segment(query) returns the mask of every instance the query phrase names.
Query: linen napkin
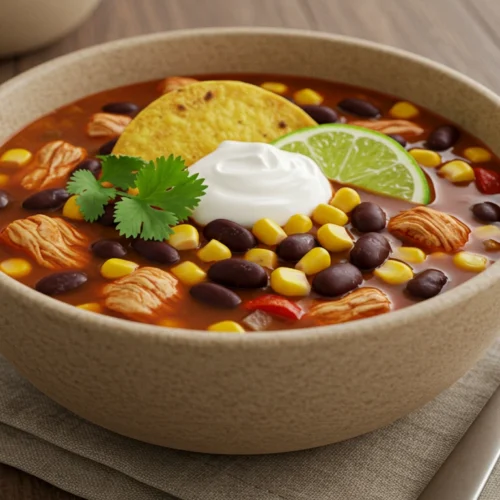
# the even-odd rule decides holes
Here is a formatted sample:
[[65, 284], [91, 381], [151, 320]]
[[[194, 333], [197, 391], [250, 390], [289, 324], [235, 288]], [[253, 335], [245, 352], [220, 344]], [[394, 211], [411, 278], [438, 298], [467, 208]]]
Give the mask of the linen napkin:
[[[0, 358], [0, 461], [23, 470], [76, 495], [93, 500], [158, 500], [162, 499], [211, 500], [415, 500], [500, 383], [500, 340], [478, 364], [455, 385], [423, 408], [385, 428], [351, 440], [317, 449], [278, 455], [254, 456], [216, 456], [176, 451], [139, 442], [102, 429], [79, 418], [50, 400], [25, 381], [4, 358]], [[498, 500], [500, 496], [500, 466], [497, 466], [482, 495], [480, 500]]]

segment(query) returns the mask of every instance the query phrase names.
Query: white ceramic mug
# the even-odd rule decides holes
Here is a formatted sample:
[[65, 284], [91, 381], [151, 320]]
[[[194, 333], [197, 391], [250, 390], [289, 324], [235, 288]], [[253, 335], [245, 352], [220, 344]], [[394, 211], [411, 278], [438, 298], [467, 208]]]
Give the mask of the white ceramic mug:
[[55, 41], [73, 30], [85, 20], [100, 2], [99, 0], [0, 0], [0, 57], [11, 55], [35, 49]]

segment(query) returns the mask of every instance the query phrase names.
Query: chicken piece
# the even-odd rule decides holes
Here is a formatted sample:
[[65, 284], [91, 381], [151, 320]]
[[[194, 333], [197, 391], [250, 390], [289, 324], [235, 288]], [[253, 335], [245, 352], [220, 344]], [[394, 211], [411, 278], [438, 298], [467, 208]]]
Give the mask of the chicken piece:
[[37, 152], [34, 167], [29, 173], [25, 175], [21, 181], [21, 185], [26, 189], [31, 190], [40, 190], [63, 185], [77, 164], [87, 157], [86, 149], [74, 146], [67, 142], [60, 140], [56, 140], [48, 143]]
[[82, 268], [88, 263], [90, 256], [87, 238], [71, 225], [61, 218], [53, 218], [39, 214], [23, 219], [17, 220], [9, 224], [2, 232], [0, 236], [2, 242], [16, 249], [22, 250], [34, 259], [40, 265], [46, 268], [53, 269], [74, 268], [78, 269]]
[[120, 313], [129, 318], [140, 321], [150, 321], [160, 314], [174, 313], [180, 296], [180, 292], [177, 279], [169, 273], [160, 269], [152, 267], [143, 267], [126, 276], [106, 285], [103, 291], [105, 298], [105, 306], [113, 311]]
[[92, 115], [90, 120], [87, 125], [86, 130], [87, 134], [91, 137], [110, 137], [119, 136], [132, 119], [130, 116], [124, 115], [100, 112]]
[[165, 94], [172, 91], [186, 86], [198, 82], [198, 80], [188, 77], [175, 76], [171, 77], [168, 77], [162, 80], [158, 85], [158, 90], [163, 94]]

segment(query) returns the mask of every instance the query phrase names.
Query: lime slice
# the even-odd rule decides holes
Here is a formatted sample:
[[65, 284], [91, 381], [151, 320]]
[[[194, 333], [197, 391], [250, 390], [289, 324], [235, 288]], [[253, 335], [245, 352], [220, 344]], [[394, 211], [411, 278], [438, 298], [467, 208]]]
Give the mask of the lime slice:
[[427, 205], [431, 199], [431, 191], [425, 175], [413, 157], [398, 143], [386, 135], [361, 127], [342, 124], [326, 124], [296, 131], [279, 138], [272, 144], [283, 150], [300, 153], [311, 158], [319, 165], [326, 177], [337, 182], [361, 188], [379, 194]]

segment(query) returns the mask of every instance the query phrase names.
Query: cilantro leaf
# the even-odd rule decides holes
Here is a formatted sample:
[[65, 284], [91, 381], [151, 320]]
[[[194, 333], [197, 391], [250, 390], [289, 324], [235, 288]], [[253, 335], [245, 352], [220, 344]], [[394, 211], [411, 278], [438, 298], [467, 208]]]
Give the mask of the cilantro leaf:
[[94, 175], [89, 170], [78, 170], [72, 176], [67, 186], [67, 191], [71, 194], [77, 195], [77, 203], [80, 208], [85, 220], [89, 222], [93, 222], [99, 218], [104, 212], [104, 207], [108, 202], [116, 197], [117, 193], [116, 189], [103, 187], [99, 181], [95, 179]]
[[148, 163], [141, 158], [129, 156], [122, 156], [108, 155], [106, 156], [100, 156], [102, 164], [102, 175], [100, 181], [102, 182], [106, 181], [121, 189], [126, 190], [130, 187], [134, 187], [137, 172], [144, 168]]
[[173, 213], [166, 211], [153, 208], [145, 201], [135, 197], [131, 197], [123, 199], [116, 204], [115, 219], [118, 223], [117, 228], [121, 234], [127, 237], [140, 237], [145, 240], [157, 240], [161, 241], [167, 239], [173, 232], [170, 226], [175, 224], [179, 221]]

